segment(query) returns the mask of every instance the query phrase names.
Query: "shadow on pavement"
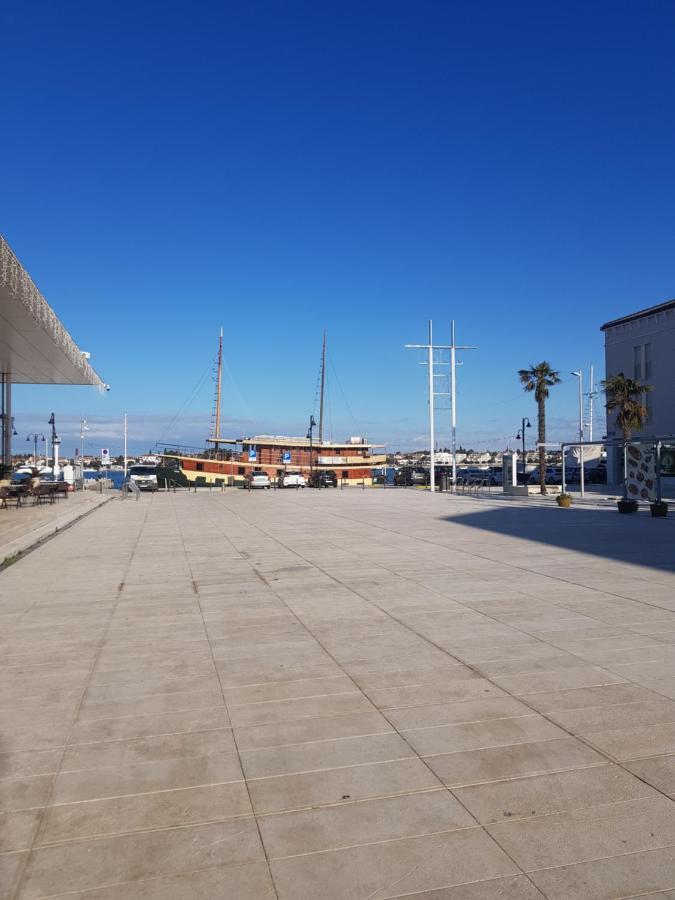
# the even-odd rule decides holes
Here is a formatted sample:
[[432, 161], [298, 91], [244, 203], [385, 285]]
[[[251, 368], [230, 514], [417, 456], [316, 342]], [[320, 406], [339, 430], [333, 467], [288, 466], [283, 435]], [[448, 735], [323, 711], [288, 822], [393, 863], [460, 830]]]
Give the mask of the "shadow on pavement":
[[[675, 573], [675, 511], [671, 510], [667, 519], [652, 518], [648, 507], [641, 507], [638, 513], [631, 515], [620, 515], [615, 507], [595, 508], [576, 507], [561, 509], [556, 506], [527, 506], [516, 506], [505, 505], [498, 508], [492, 507], [486, 510], [446, 517], [446, 521], [504, 536], [510, 536], [558, 548], [586, 553], [610, 560], [641, 565]], [[536, 570], [536, 557], [532, 561]]]

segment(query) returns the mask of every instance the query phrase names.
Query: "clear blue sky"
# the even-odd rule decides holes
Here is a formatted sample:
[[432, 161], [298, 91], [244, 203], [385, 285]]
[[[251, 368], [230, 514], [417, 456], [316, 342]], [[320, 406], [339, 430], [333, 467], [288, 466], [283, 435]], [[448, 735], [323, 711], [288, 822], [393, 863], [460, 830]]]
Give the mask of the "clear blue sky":
[[[361, 433], [395, 447], [419, 444], [426, 430], [425, 371], [403, 344], [425, 340], [428, 317], [434, 319], [437, 339], [447, 339], [453, 316], [462, 342], [477, 344], [460, 371], [459, 437], [463, 444], [502, 446], [526, 413], [534, 420], [535, 403], [520, 390], [515, 370], [546, 358], [563, 373], [565, 383], [551, 392], [550, 437], [572, 436], [578, 412], [573, 368], [603, 365], [601, 322], [674, 296], [675, 8], [672, 3], [293, 2], [282, 3], [29, 3], [3, 6], [0, 230], [112, 390], [103, 397], [86, 388], [16, 388], [15, 409], [20, 438], [56, 410], [68, 452], [81, 413], [97, 423], [90, 440], [114, 445], [122, 410], [131, 413], [132, 446], [147, 447], [158, 437], [202, 443], [210, 415], [212, 385], [207, 379], [179, 420], [165, 432], [215, 353], [218, 329], [224, 326], [226, 358], [234, 380], [225, 377], [224, 430], [303, 432], [313, 408], [322, 329], [327, 328], [336, 380], [329, 366], [333, 435]], [[447, 440], [446, 413], [440, 415], [439, 440]]]

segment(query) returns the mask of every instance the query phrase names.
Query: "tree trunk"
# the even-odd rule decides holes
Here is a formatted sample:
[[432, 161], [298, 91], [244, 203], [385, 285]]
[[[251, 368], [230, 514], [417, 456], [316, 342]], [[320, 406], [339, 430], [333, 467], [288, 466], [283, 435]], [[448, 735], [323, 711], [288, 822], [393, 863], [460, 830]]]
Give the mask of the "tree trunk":
[[538, 400], [538, 431], [539, 453], [539, 466], [540, 492], [543, 496], [547, 494], [545, 479], [546, 471], [546, 454], [544, 445], [546, 438], [545, 405], [545, 400], [543, 397]]

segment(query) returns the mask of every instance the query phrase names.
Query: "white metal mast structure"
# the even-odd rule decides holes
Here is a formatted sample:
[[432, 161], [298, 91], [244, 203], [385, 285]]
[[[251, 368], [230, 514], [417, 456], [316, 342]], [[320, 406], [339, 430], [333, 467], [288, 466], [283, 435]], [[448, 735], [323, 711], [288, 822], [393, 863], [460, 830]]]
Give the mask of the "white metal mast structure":
[[[435, 405], [435, 397], [442, 396], [449, 396], [451, 408], [453, 486], [456, 482], [456, 369], [457, 365], [456, 350], [478, 349], [472, 346], [458, 346], [455, 342], [455, 321], [452, 320], [451, 329], [452, 345], [433, 345], [433, 322], [429, 319], [429, 343], [425, 345], [404, 345], [410, 349], [422, 349], [428, 351], [429, 382], [429, 416], [430, 438], [430, 491], [435, 491], [435, 423], [434, 419]], [[436, 391], [434, 378], [446, 376], [434, 374], [434, 351], [450, 351], [450, 391]], [[449, 363], [439, 362], [441, 366]]]
[[457, 366], [456, 355], [456, 350], [468, 350], [477, 349], [477, 347], [471, 346], [460, 346], [456, 345], [455, 329], [455, 320], [451, 321], [450, 370], [451, 394], [451, 440], [452, 462], [452, 471], [453, 485], [456, 485], [457, 472], [456, 461], [456, 367]]
[[322, 357], [321, 368], [320, 397], [319, 430], [318, 432], [319, 444], [323, 443], [324, 402], [325, 380], [326, 352], [326, 333], [324, 330], [323, 337]]
[[589, 402], [588, 434], [588, 438], [591, 443], [593, 440], [594, 410], [594, 401], [598, 394], [594, 384], [594, 367], [592, 363], [590, 366], [590, 377], [589, 390], [587, 395]]

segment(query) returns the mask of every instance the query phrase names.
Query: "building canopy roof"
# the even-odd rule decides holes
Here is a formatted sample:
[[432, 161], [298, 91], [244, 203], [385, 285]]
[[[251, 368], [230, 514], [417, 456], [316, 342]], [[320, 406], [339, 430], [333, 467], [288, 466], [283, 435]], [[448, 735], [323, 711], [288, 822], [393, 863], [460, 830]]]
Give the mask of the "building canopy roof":
[[72, 384], [102, 386], [101, 380], [11, 250], [4, 238], [0, 234], [0, 371], [8, 374], [10, 382], [41, 384]]
[[675, 298], [651, 307], [641, 310], [620, 318], [607, 322], [601, 326], [601, 330], [605, 330], [614, 326], [624, 324], [637, 319], [675, 308]]

